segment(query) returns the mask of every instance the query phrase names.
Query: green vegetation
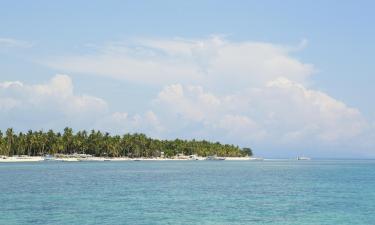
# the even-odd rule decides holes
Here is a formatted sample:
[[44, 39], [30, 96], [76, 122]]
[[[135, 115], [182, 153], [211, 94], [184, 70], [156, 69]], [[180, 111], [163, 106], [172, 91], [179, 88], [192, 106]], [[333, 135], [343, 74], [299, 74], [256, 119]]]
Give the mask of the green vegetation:
[[89, 133], [84, 130], [76, 133], [70, 128], [65, 128], [63, 133], [55, 132], [51, 130], [47, 132], [39, 131], [29, 131], [26, 133], [15, 134], [12, 128], [8, 128], [4, 135], [0, 130], [0, 155], [4, 155], [8, 156], [15, 155], [25, 155], [34, 156], [50, 154], [72, 154], [77, 153], [98, 156], [118, 157], [122, 156], [133, 157], [159, 157], [163, 151], [166, 157], [172, 157], [178, 154], [190, 155], [195, 154], [201, 156], [207, 156], [216, 154], [218, 156], [228, 157], [251, 156], [253, 151], [249, 148], [245, 148], [241, 149], [237, 146], [210, 142], [206, 141], [186, 140], [174, 139], [176, 140], [159, 140], [150, 138], [143, 134], [126, 134], [122, 136], [116, 135], [112, 136], [108, 133], [103, 133], [93, 130]]

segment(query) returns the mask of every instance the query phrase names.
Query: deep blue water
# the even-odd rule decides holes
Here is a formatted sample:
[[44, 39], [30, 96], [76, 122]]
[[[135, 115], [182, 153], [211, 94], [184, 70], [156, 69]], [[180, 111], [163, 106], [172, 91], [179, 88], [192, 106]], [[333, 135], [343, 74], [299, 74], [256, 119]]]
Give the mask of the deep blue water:
[[260, 162], [242, 161], [171, 161], [159, 162], [155, 161], [127, 162], [53, 162], [27, 163], [0, 163], [0, 225], [23, 224], [235, 224], [309, 224], [313, 225], [324, 224], [375, 224], [375, 161], [367, 160], [313, 160], [311, 161], [264, 161]]

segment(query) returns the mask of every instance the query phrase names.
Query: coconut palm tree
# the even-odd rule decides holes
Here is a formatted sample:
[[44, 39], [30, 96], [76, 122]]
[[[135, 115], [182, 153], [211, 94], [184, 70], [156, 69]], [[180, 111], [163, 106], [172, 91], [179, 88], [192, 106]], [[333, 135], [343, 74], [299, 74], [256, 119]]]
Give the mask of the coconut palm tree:
[[14, 132], [12, 128], [8, 128], [6, 131], [6, 139], [7, 151], [7, 155], [14, 155], [13, 147], [14, 139]]

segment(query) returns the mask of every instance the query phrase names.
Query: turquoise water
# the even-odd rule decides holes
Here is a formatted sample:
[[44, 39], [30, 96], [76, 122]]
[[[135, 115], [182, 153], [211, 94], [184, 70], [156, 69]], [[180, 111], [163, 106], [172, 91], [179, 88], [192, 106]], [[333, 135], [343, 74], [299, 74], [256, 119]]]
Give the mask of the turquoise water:
[[152, 161], [130, 162], [72, 162], [6, 163], [0, 164], [0, 225], [23, 224], [309, 224], [313, 225], [324, 224], [375, 224], [375, 161], [367, 160], [313, 161], [265, 161], [261, 162], [239, 161], [194, 161], [162, 162]]

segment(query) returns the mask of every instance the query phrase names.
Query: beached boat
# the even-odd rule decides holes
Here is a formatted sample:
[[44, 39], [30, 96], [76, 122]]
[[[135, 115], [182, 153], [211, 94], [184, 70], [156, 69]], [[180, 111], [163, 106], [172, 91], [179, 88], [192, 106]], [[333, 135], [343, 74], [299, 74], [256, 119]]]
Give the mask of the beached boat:
[[0, 161], [1, 162], [35, 162], [42, 161], [43, 159], [42, 157], [36, 156], [31, 156], [23, 155], [19, 156], [15, 155], [17, 156], [11, 156], [9, 157], [5, 156], [1, 156]]
[[223, 157], [218, 157], [215, 155], [211, 156], [206, 157], [205, 161], [206, 160], [225, 160], [225, 158]]
[[199, 160], [199, 157], [196, 155], [189, 155], [188, 159], [191, 160]]
[[46, 161], [55, 161], [56, 158], [54, 156], [50, 155], [45, 155], [47, 156], [44, 156], [43, 160]]
[[80, 160], [78, 158], [68, 157], [66, 158], [58, 158], [54, 159], [57, 161], [66, 162], [77, 162]]

